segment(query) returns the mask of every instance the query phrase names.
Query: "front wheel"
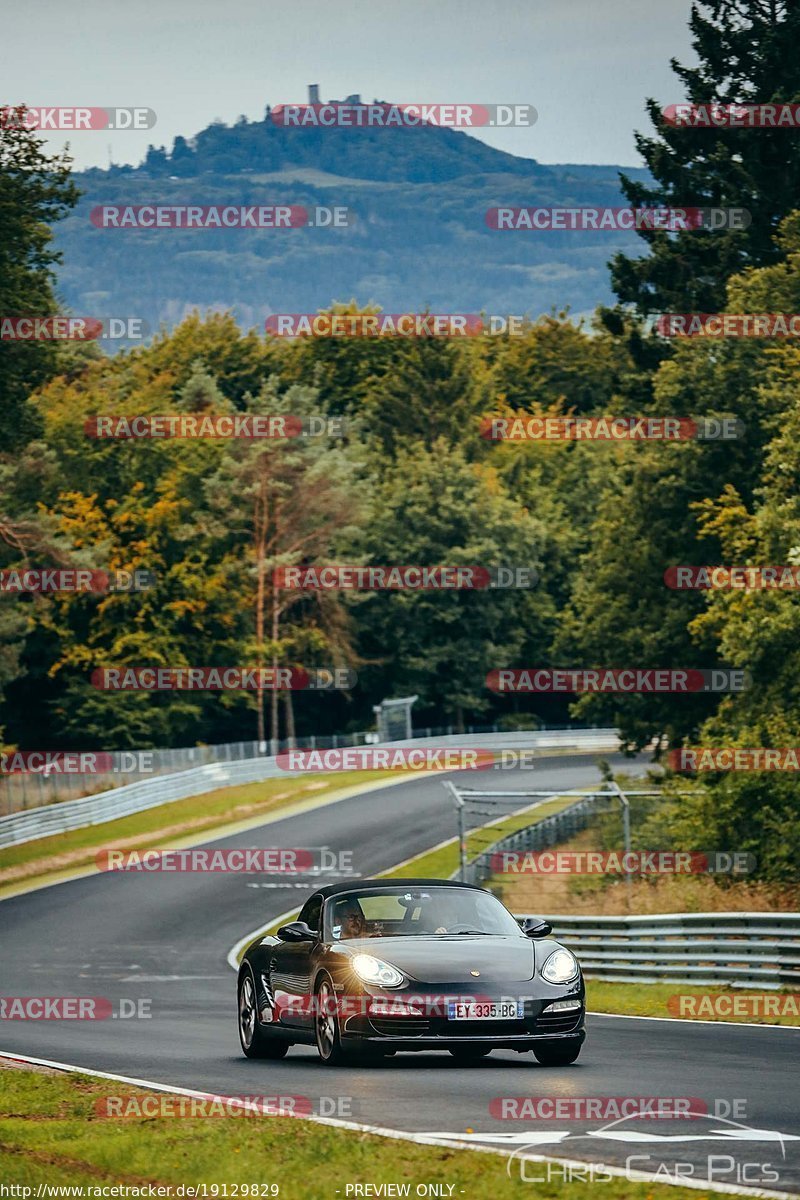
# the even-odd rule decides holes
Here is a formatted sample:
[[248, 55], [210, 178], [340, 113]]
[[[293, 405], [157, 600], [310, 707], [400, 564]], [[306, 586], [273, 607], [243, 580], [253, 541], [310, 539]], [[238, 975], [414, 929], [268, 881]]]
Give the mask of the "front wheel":
[[477, 1061], [489, 1055], [491, 1051], [491, 1047], [472, 1046], [464, 1045], [466, 1046], [453, 1047], [449, 1048], [449, 1052], [457, 1061], [467, 1064]]
[[581, 1040], [575, 1039], [566, 1039], [562, 1041], [538, 1045], [533, 1048], [534, 1055], [539, 1063], [544, 1066], [565, 1066], [574, 1063], [579, 1056], [582, 1044]]
[[340, 1065], [346, 1061], [347, 1055], [341, 1041], [338, 1018], [336, 997], [329, 979], [325, 977], [319, 982], [315, 994], [316, 1003], [314, 1020], [316, 1045], [321, 1061], [326, 1065]]
[[290, 1043], [270, 1035], [259, 1026], [257, 1016], [257, 1003], [254, 980], [251, 969], [247, 967], [241, 973], [238, 990], [238, 1025], [240, 1041], [243, 1052], [248, 1058], [270, 1059], [275, 1060], [285, 1057]]

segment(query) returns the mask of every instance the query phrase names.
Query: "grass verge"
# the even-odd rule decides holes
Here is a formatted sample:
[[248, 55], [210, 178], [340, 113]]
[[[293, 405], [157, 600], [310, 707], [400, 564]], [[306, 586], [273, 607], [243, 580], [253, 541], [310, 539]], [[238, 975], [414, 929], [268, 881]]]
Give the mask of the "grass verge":
[[[230, 1196], [234, 1185], [258, 1185], [257, 1198], [269, 1194], [261, 1185], [277, 1184], [280, 1200], [328, 1200], [338, 1192], [344, 1199], [348, 1184], [407, 1184], [412, 1197], [418, 1184], [445, 1184], [444, 1194], [474, 1200], [519, 1197], [520, 1175], [508, 1176], [504, 1159], [496, 1155], [416, 1144], [290, 1118], [262, 1117], [179, 1118], [141, 1117], [110, 1119], [97, 1115], [97, 1103], [109, 1095], [158, 1099], [158, 1094], [77, 1074], [0, 1067], [0, 1181], [34, 1189], [40, 1184], [93, 1188], [108, 1184], [147, 1188], [152, 1184], [170, 1188], [173, 1198], [179, 1185], [227, 1188]], [[686, 1188], [613, 1179], [613, 1195], [624, 1200], [696, 1200], [701, 1193]], [[536, 1195], [543, 1200], [586, 1200], [586, 1183], [537, 1183]]]
[[[459, 867], [459, 851], [458, 838], [454, 838], [442, 845], [420, 854], [379, 875], [388, 879], [410, 877], [449, 879]], [[531, 823], [531, 808], [523, 812], [505, 818], [490, 826], [483, 826], [469, 834], [467, 839], [468, 857], [473, 858], [482, 850], [502, 837]], [[544, 817], [569, 803], [569, 798], [559, 798], [536, 806], [538, 817]], [[274, 934], [279, 926], [296, 916], [300, 909], [300, 905], [290, 917], [284, 916], [268, 925], [259, 936]], [[239, 956], [240, 960], [246, 950], [244, 946]]]
[[338, 773], [335, 777], [319, 775], [270, 779], [259, 783], [234, 786], [158, 806], [130, 816], [5, 848], [0, 851], [0, 895], [22, 882], [41, 877], [58, 876], [93, 864], [98, 851], [105, 847], [146, 849], [166, 844], [165, 839], [172, 839], [170, 844], [229, 824], [271, 815], [299, 801], [314, 800], [360, 785], [377, 782], [394, 783], [399, 778], [384, 771]]
[[[795, 993], [704, 987], [663, 983], [623, 983], [596, 981], [587, 976], [587, 1008], [594, 1012], [622, 1015], [661, 1017], [679, 1017], [682, 1013], [688, 1019], [714, 1020], [726, 1023], [754, 1023], [770, 1025], [800, 1026], [800, 997]], [[683, 1006], [669, 1007], [670, 997], [694, 997], [696, 1002], [684, 1001]], [[775, 1003], [789, 1010], [778, 1015], [774, 1013]], [[716, 1002], [716, 997], [732, 997], [731, 1001]]]
[[[533, 823], [531, 818], [541, 819], [574, 802], [574, 797], [564, 797], [532, 805], [523, 812], [508, 816], [472, 831], [467, 836], [467, 855], [470, 860], [502, 838]], [[449, 878], [459, 868], [459, 852], [458, 839], [454, 838], [445, 844], [423, 853], [403, 864], [384, 873], [389, 878], [410, 874], [424, 878]]]
[[[784, 1001], [786, 994], [740, 989], [734, 991], [746, 1011], [736, 1012], [736, 1001], [722, 1003], [730, 1012], [719, 1012], [714, 997], [732, 995], [724, 988], [701, 988], [671, 984], [620, 983], [596, 981], [587, 976], [587, 1007], [594, 1012], [621, 1015], [659, 1017], [679, 1017], [682, 1011], [688, 1019], [702, 1019], [738, 1023], [748, 1022], [769, 1025], [800, 1026], [800, 998], [796, 997], [784, 1004], [789, 1010], [777, 1015], [769, 1010], [776, 999]], [[387, 878], [412, 876], [448, 879], [459, 865], [458, 841], [454, 840], [423, 853], [403, 864], [384, 873]], [[531, 815], [529, 811], [506, 818], [491, 828], [491, 836], [487, 838], [487, 826], [475, 831], [468, 838], [468, 857], [473, 857], [489, 843], [529, 823]], [[548, 910], [539, 897], [533, 905], [530, 900], [515, 909], [511, 895], [502, 898], [515, 911]], [[541, 806], [538, 815], [544, 817], [564, 806], [570, 799], [558, 799]], [[695, 997], [696, 1003], [685, 1003], [683, 1009], [669, 1010], [669, 999], [677, 995]], [[284, 916], [263, 931], [272, 934], [289, 918]], [[744, 1002], [748, 997], [753, 999], [755, 1010]]]

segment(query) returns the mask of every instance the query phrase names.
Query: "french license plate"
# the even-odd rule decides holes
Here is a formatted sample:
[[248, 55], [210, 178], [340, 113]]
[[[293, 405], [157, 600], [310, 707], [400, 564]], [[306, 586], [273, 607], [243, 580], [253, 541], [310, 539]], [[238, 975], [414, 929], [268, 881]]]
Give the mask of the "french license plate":
[[448, 1006], [448, 1016], [450, 1020], [511, 1020], [524, 1018], [524, 1003], [520, 1001], [479, 1001], [469, 1002], [449, 1001]]

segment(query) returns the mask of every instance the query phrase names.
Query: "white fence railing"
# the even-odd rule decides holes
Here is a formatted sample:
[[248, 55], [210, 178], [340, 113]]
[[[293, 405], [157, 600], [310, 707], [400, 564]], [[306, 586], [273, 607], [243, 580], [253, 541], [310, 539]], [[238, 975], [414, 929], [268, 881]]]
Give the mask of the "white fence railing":
[[[373, 729], [353, 732], [260, 742], [254, 740], [186, 747], [106, 752], [72, 752], [75, 760], [83, 753], [86, 770], [76, 770], [77, 762], [68, 770], [53, 768], [0, 774], [0, 813], [8, 814], [88, 796], [155, 777], [217, 762], [228, 763], [247, 758], [263, 758], [291, 748], [315, 750], [338, 749], [368, 745], [378, 741], [378, 735]], [[433, 738], [457, 742], [458, 736], [451, 725], [442, 728], [417, 727], [412, 739]], [[503, 736], [496, 725], [467, 727], [467, 737], [477, 734]], [[515, 745], [516, 734], [509, 734], [509, 745]], [[553, 726], [551, 731], [566, 727]]]
[[[106, 822], [164, 804], [234, 785], [258, 782], [275, 777], [287, 777], [287, 773], [278, 766], [275, 756], [263, 756], [230, 763], [216, 762], [122, 786], [90, 796], [0, 817], [0, 848]], [[545, 751], [553, 749], [588, 753], [614, 750], [619, 743], [615, 730], [582, 729], [517, 732], [516, 733], [456, 735], [432, 739], [438, 744], [469, 744], [490, 749], [518, 748]], [[391, 745], [414, 744], [399, 742]]]
[[587, 977], [607, 981], [652, 983], [657, 982], [766, 989], [800, 987], [800, 913], [768, 912], [707, 912], [703, 913], [611, 917], [546, 915], [557, 938], [575, 952]]

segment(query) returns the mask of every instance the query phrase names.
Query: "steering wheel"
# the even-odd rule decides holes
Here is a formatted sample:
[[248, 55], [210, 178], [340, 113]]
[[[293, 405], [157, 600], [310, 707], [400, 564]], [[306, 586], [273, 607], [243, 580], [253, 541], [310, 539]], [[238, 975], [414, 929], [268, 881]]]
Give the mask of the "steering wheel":
[[471, 931], [472, 927], [469, 923], [461, 922], [463, 923], [458, 923], [450, 927], [446, 927], [446, 933], [452, 933], [467, 932]]

